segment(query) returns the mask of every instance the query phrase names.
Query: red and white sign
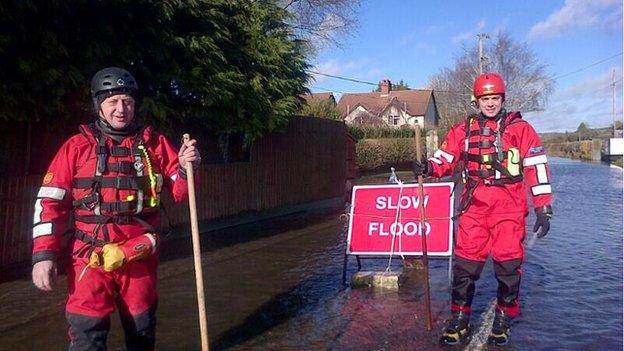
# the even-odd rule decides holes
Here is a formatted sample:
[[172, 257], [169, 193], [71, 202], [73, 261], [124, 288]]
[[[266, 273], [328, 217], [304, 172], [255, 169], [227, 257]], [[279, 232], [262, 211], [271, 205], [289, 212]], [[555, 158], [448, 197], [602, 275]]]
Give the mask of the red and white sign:
[[[422, 244], [419, 205], [418, 184], [358, 186], [353, 187], [352, 203], [347, 242], [347, 254], [366, 255], [422, 255]], [[425, 220], [423, 228], [426, 235], [427, 247], [427, 253], [431, 256], [450, 256], [452, 252], [453, 204], [453, 183], [425, 183], [424, 188], [424, 203]]]

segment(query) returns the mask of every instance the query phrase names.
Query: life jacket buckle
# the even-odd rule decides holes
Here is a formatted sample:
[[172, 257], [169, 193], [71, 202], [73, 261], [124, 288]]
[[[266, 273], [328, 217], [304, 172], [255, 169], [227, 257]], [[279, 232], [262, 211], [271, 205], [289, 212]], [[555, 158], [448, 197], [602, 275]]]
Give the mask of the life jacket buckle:
[[141, 173], [145, 166], [143, 162], [140, 160], [138, 160], [134, 162], [134, 167], [137, 173]]
[[90, 211], [93, 211], [99, 202], [100, 200], [99, 192], [96, 191], [88, 195], [83, 198], [92, 198], [92, 200], [88, 202], [83, 202], [82, 205], [83, 209]]

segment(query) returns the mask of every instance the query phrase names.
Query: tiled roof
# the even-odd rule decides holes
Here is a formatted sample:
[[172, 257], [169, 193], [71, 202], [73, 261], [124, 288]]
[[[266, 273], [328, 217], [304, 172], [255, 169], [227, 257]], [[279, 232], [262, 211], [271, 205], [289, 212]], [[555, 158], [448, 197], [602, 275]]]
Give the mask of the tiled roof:
[[347, 93], [343, 94], [337, 106], [344, 117], [351, 112], [359, 105], [363, 106], [366, 110], [374, 114], [378, 115], [385, 111], [389, 104], [395, 104], [400, 108], [405, 108], [410, 116], [425, 115], [432, 94], [432, 90], [399, 90], [397, 91], [390, 91], [387, 95], [380, 92], [362, 93]]
[[306, 93], [301, 95], [301, 97], [305, 99], [306, 101], [307, 102], [323, 100], [333, 100], [335, 103], [335, 98], [331, 92], [328, 92], [324, 93]]

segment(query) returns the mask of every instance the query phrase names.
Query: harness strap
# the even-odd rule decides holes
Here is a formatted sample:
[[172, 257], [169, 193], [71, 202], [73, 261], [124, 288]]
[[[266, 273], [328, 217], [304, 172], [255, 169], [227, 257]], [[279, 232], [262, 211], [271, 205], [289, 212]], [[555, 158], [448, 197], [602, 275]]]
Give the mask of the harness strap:
[[75, 221], [77, 221], [89, 224], [101, 224], [110, 223], [123, 224], [127, 224], [131, 223], [138, 218], [141, 220], [145, 221], [153, 219], [154, 217], [158, 215], [158, 211], [145, 212], [140, 215], [118, 215], [114, 216], [98, 215], [87, 215], [83, 216], [79, 215], [75, 215]]
[[93, 124], [94, 135], [97, 141], [96, 154], [96, 168], [94, 176], [94, 182], [88, 187], [92, 188], [92, 194], [96, 195], [97, 197], [95, 201], [94, 212], [97, 215], [101, 215], [99, 203], [99, 195], [101, 188], [102, 184], [101, 182], [102, 178], [102, 174], [106, 171], [107, 151], [104, 138], [102, 138], [101, 134]]
[[135, 171], [134, 164], [133, 162], [124, 161], [120, 161], [116, 163], [108, 163], [107, 166], [108, 170], [115, 172], [130, 174], [130, 173]]
[[86, 243], [91, 245], [94, 246], [102, 247], [108, 243], [108, 241], [101, 240], [82, 231], [78, 230], [76, 230], [74, 234], [74, 237], [79, 240]]
[[462, 174], [461, 172], [463, 182], [467, 181], [466, 180], [466, 173], [468, 162], [467, 156], [468, 154], [469, 147], [470, 129], [472, 122], [476, 117], [475, 115], [471, 115], [466, 119], [465, 126], [464, 151], [462, 155], [463, 165]]
[[473, 131], [469, 130], [468, 136], [487, 136], [494, 135], [494, 130], [488, 127], [482, 127], [484, 128], [479, 128], [479, 130], [475, 130]]
[[105, 144], [105, 139], [101, 137], [99, 131], [95, 136], [97, 143], [95, 150], [97, 160], [95, 176], [101, 176], [106, 170], [106, 161], [108, 154], [108, 149]]
[[505, 153], [503, 154], [502, 159], [499, 159], [497, 153], [477, 154], [466, 153], [465, 158], [469, 161], [476, 162], [484, 164], [492, 164], [496, 161], [500, 161], [508, 158], [508, 155]]
[[101, 215], [91, 215], [85, 216], [75, 215], [75, 221], [81, 222], [89, 224], [103, 224], [110, 223], [123, 224], [127, 224], [132, 222], [132, 216], [118, 216], [112, 217]]
[[[477, 177], [483, 180], [485, 185], [490, 185], [511, 184], [519, 182], [523, 180], [523, 176], [521, 175], [515, 176], [511, 176], [502, 166], [500, 170], [495, 168], [494, 170], [487, 170], [483, 169], [475, 170], [468, 171], [468, 175], [472, 177]], [[507, 172], [507, 178], [491, 179], [486, 179], [494, 175], [495, 177], [496, 171], [501, 172], [504, 170]]]
[[522, 177], [521, 176], [519, 177], [510, 178], [490, 179], [483, 179], [484, 184], [487, 185], [498, 186], [508, 184], [513, 184], [522, 181]]
[[[143, 133], [143, 128], [141, 128], [136, 136], [132, 147], [133, 155], [135, 161], [133, 165], [136, 171], [136, 177], [143, 177], [144, 173], [143, 172], [145, 166], [142, 160], [142, 150], [144, 150], [142, 143], [142, 139], [138, 136]], [[144, 192], [143, 187], [137, 190], [137, 205], [135, 209], [135, 214], [141, 213], [143, 209]], [[147, 184], [149, 184], [149, 177]], [[146, 156], [147, 159], [147, 153]]]
[[85, 206], [87, 209], [87, 204], [95, 204], [95, 203], [99, 198], [99, 194], [95, 193], [89, 194], [91, 195], [86, 196], [81, 199], [72, 201], [72, 206], [75, 208]]
[[490, 148], [495, 146], [495, 142], [493, 142], [489, 140], [481, 140], [477, 142], [469, 142], [469, 148]]
[[[138, 190], [149, 185], [149, 180], [147, 177], [125, 176], [119, 176], [115, 177], [100, 177], [99, 182], [101, 188], [131, 189]], [[72, 187], [80, 189], [85, 189], [93, 187], [98, 181], [97, 177], [93, 178], [89, 177], [78, 177], [73, 179]]]
[[492, 170], [480, 169], [478, 170], [471, 170], [467, 171], [468, 176], [473, 177], [477, 177], [483, 179], [490, 177], [495, 175], [495, 170]]
[[[110, 155], [113, 156], [120, 157], [134, 155], [138, 153], [139, 152], [134, 145], [132, 148], [131, 148], [123, 146], [113, 145], [110, 149]], [[140, 140], [141, 140], [140, 136], [144, 128], [138, 132], [136, 137]]]
[[504, 146], [502, 140], [502, 133], [504, 132], [505, 124], [505, 117], [501, 117], [497, 122], [498, 126], [496, 135], [496, 139], [494, 143], [498, 157], [499, 161], [503, 159], [503, 152]]
[[[117, 201], [115, 202], [103, 202], [100, 204], [101, 210], [111, 212], [122, 212], [135, 211], [138, 207], [138, 201]], [[143, 207], [149, 207], [144, 202]]]

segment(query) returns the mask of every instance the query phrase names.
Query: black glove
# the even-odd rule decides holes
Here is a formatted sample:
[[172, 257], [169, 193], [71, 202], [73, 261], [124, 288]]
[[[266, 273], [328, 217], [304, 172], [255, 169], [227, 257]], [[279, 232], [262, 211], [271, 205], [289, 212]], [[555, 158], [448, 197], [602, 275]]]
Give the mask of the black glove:
[[412, 167], [415, 178], [422, 175], [422, 176], [426, 176], [430, 173], [431, 169], [429, 162], [425, 159], [421, 161], [413, 161]]
[[534, 233], [537, 233], [537, 237], [540, 238], [544, 237], [548, 233], [550, 226], [549, 222], [553, 215], [552, 207], [549, 205], [544, 206], [535, 209], [536, 217], [536, 221], [533, 230]]

